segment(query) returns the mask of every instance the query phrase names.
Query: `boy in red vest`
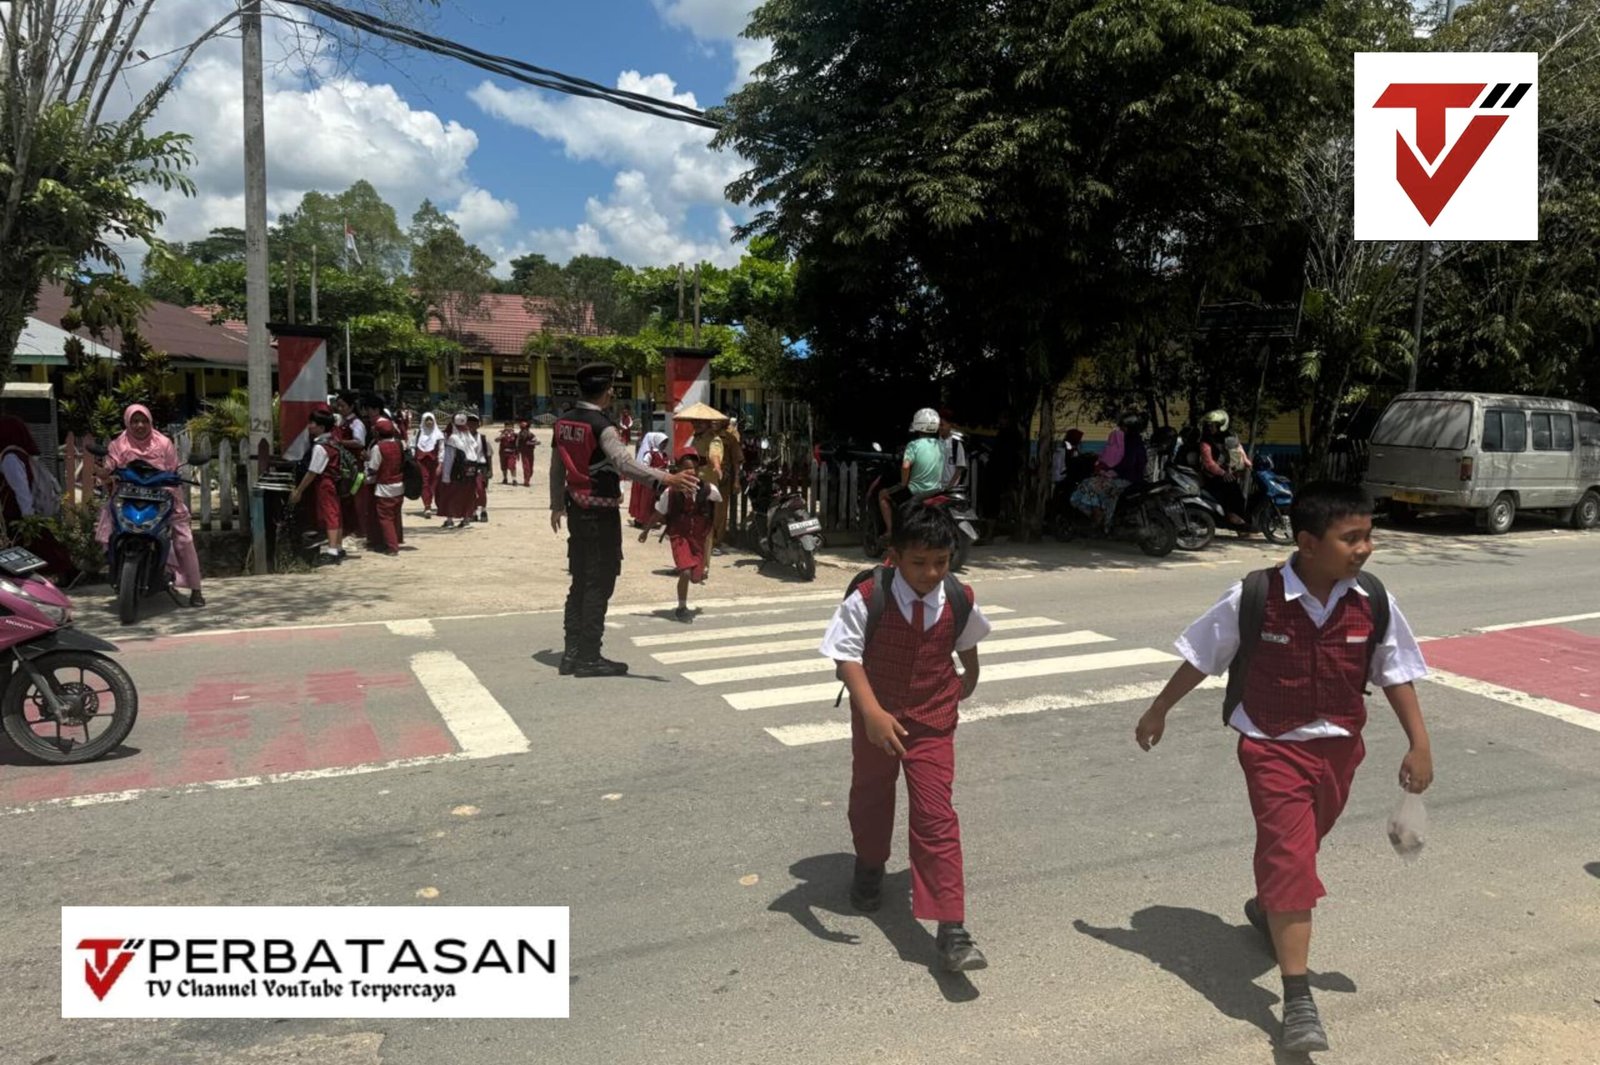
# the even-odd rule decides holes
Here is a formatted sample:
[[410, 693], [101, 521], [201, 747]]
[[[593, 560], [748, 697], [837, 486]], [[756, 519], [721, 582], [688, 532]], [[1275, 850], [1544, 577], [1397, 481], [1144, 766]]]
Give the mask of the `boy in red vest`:
[[[708, 481], [700, 481], [696, 489], [672, 489], [662, 493], [654, 509], [653, 520], [639, 535], [639, 542], [644, 544], [655, 525], [665, 523], [678, 576], [678, 605], [675, 615], [678, 621], [689, 621], [691, 617], [687, 604], [689, 585], [704, 583], [706, 576], [708, 538], [713, 525], [716, 505], [722, 498], [719, 489]], [[679, 457], [678, 470], [698, 475], [700, 460], [698, 453], [687, 448]]]
[[498, 454], [502, 475], [502, 483], [508, 485], [514, 483], [518, 458], [518, 436], [516, 427], [510, 419], [504, 423], [498, 438]]
[[1346, 805], [1354, 772], [1363, 759], [1364, 689], [1369, 684], [1382, 688], [1411, 744], [1398, 771], [1400, 787], [1419, 794], [1433, 781], [1431, 748], [1413, 683], [1428, 672], [1413, 633], [1391, 596], [1363, 567], [1373, 551], [1371, 501], [1360, 488], [1320, 482], [1301, 488], [1290, 512], [1298, 550], [1286, 565], [1247, 576], [1184, 633], [1175, 646], [1186, 661], [1136, 725], [1136, 740], [1146, 752], [1161, 741], [1168, 712], [1209, 675], [1230, 674], [1224, 717], [1239, 734], [1238, 752], [1256, 825], [1254, 869], [1257, 893], [1245, 904], [1246, 919], [1270, 940], [1284, 983], [1282, 1050], [1298, 1052], [1325, 1051], [1329, 1045], [1307, 982], [1313, 907], [1325, 891], [1317, 873], [1317, 850]]
[[[849, 817], [857, 857], [850, 899], [862, 913], [879, 909], [884, 866], [890, 853], [898, 777], [903, 764], [907, 782], [913, 917], [937, 923], [936, 948], [946, 972], [982, 970], [988, 964], [964, 925], [964, 875], [959, 822], [951, 801], [954, 773], [954, 741], [959, 703], [972, 695], [980, 676], [977, 646], [991, 628], [975, 604], [971, 588], [950, 577], [949, 568], [960, 531], [945, 511], [913, 501], [895, 516], [888, 565], [859, 580], [837, 609], [820, 649], [824, 656], [834, 659], [851, 700], [852, 760]], [[959, 654], [965, 673], [956, 673], [951, 652]], [[890, 582], [887, 589], [877, 587], [880, 577]]]
[[528, 420], [523, 418], [520, 422], [516, 440], [516, 449], [520, 461], [523, 487], [530, 486], [534, 470], [535, 451], [540, 444]]
[[291, 508], [298, 506], [301, 498], [308, 489], [313, 490], [313, 508], [316, 521], [326, 535], [326, 541], [319, 554], [318, 565], [339, 565], [345, 556], [342, 541], [344, 526], [338, 484], [339, 463], [337, 453], [341, 445], [336, 434], [337, 417], [328, 406], [318, 406], [310, 417], [314, 438], [311, 443], [305, 474], [293, 490], [289, 502]]

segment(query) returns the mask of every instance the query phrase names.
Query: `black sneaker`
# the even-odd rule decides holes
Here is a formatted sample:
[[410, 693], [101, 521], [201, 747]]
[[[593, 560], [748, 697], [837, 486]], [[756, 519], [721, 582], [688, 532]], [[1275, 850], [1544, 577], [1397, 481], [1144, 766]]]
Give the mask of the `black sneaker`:
[[190, 595], [189, 604], [191, 608], [200, 608], [206, 606], [206, 601], [200, 590], [193, 590]]
[[987, 967], [987, 960], [975, 944], [971, 935], [961, 923], [941, 923], [936, 938], [936, 947], [941, 957], [942, 966], [946, 972], [965, 972], [981, 970]]
[[685, 606], [677, 607], [674, 615], [676, 619], [681, 622], [686, 622], [690, 620], [691, 616], [689, 609]]
[[579, 678], [614, 677], [626, 675], [630, 667], [625, 663], [609, 660], [596, 654], [592, 658], [576, 660], [572, 675]]
[[558, 669], [559, 676], [568, 676], [573, 675], [578, 656], [576, 650], [569, 650], [564, 651], [561, 657]]
[[1244, 904], [1244, 913], [1248, 922], [1264, 937], [1268, 952], [1276, 957], [1274, 944], [1266, 914], [1262, 908], [1257, 898], [1253, 897]]
[[850, 891], [850, 902], [857, 911], [865, 913], [875, 912], [881, 907], [882, 895], [881, 888], [885, 870], [881, 867], [865, 867], [858, 862], [855, 867], [854, 875]]
[[1288, 999], [1283, 1005], [1283, 1021], [1280, 1048], [1286, 1051], [1303, 1053], [1328, 1051], [1330, 1046], [1313, 999], [1308, 997]]

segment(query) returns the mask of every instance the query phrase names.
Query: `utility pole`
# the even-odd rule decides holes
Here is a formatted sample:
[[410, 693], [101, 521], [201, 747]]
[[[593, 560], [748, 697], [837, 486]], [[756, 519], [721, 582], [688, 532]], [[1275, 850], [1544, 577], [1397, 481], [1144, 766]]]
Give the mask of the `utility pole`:
[[286, 249], [285, 258], [286, 300], [286, 321], [291, 325], [296, 324], [296, 267], [292, 242]]
[[[1413, 392], [1417, 390], [1419, 369], [1422, 355], [1422, 340], [1428, 280], [1433, 252], [1431, 242], [1424, 241], [1418, 245], [1418, 277], [1413, 322], [1413, 358], [1409, 369], [1407, 390]], [[1445, 0], [1444, 25], [1448, 25], [1452, 20], [1457, 0]]]
[[318, 291], [318, 254], [317, 245], [313, 243], [311, 251], [310, 307], [311, 324], [319, 324]]
[[257, 460], [264, 450], [270, 452], [272, 432], [272, 356], [267, 321], [270, 314], [269, 266], [266, 213], [266, 157], [264, 127], [263, 54], [261, 0], [244, 0], [241, 12], [243, 87], [243, 124], [246, 215], [246, 261], [249, 419], [249, 447], [248, 478], [250, 487], [254, 568], [259, 575], [268, 572], [264, 511], [258, 486], [263, 465]]
[[697, 263], [695, 270], [694, 281], [693, 326], [693, 345], [697, 350], [700, 346], [701, 306], [701, 265]]

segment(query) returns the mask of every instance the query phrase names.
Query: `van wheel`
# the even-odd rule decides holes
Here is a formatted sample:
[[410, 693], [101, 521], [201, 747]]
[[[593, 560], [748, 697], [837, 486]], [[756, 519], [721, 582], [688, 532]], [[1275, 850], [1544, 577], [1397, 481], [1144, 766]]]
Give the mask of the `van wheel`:
[[1514, 498], [1507, 492], [1498, 497], [1486, 508], [1478, 512], [1477, 521], [1480, 529], [1493, 535], [1502, 535], [1509, 532], [1514, 524], [1517, 510]]
[[1388, 512], [1392, 523], [1399, 527], [1407, 527], [1414, 526], [1417, 522], [1419, 514], [1415, 506], [1409, 503], [1391, 501]]
[[1585, 530], [1600, 527], [1600, 490], [1588, 490], [1572, 510], [1571, 523], [1574, 529]]

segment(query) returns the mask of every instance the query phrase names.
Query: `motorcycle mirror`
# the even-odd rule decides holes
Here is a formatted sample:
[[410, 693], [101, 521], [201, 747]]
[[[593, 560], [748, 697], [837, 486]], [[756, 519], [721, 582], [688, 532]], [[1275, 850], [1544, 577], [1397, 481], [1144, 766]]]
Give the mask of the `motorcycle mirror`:
[[102, 459], [107, 456], [108, 450], [106, 446], [99, 444], [90, 444], [87, 448], [90, 454]]
[[871, 446], [874, 451], [880, 453], [884, 450], [878, 442], [873, 442]]
[[213, 457], [208, 454], [200, 453], [198, 454], [191, 454], [188, 459], [186, 464], [192, 466], [201, 466], [209, 463]]

